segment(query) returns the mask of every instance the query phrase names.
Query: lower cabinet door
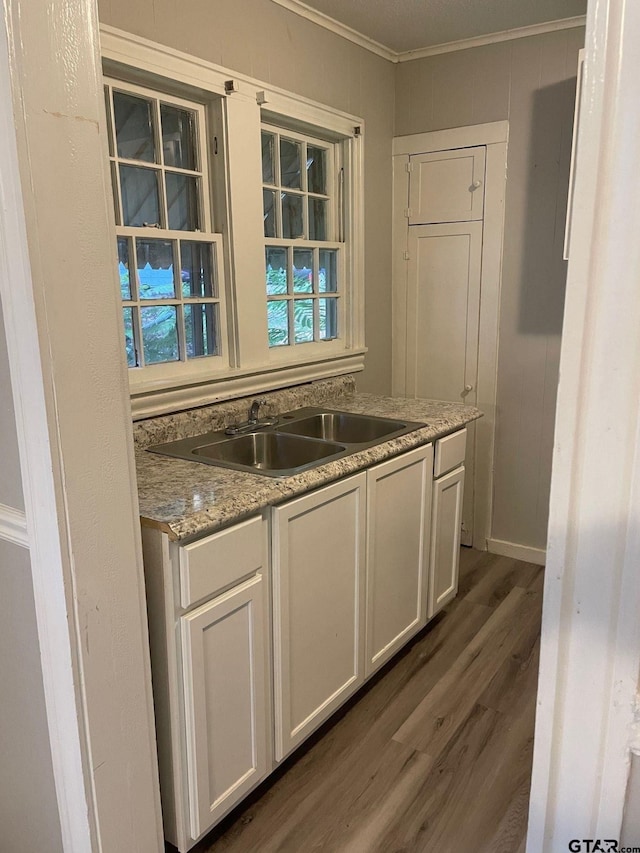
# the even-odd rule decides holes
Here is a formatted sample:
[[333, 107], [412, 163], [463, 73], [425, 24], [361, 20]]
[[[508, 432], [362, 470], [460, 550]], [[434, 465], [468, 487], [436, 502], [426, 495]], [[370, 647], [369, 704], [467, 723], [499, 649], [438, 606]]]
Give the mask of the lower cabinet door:
[[264, 633], [264, 580], [258, 575], [181, 618], [187, 747], [187, 770], [191, 833], [194, 840], [211, 826], [267, 774], [267, 733], [269, 722], [265, 675], [265, 644], [268, 640]]
[[429, 579], [428, 618], [433, 616], [455, 597], [458, 587], [458, 580], [464, 482], [464, 467], [462, 466], [433, 482], [432, 532]]
[[361, 473], [273, 509], [273, 555], [275, 748], [276, 759], [283, 759], [364, 682], [363, 624], [364, 602], [366, 473]]
[[410, 637], [426, 624], [427, 600], [427, 582], [431, 517], [433, 446], [427, 445], [377, 465], [368, 471], [367, 550], [367, 600], [366, 675], [374, 672], [405, 644]]

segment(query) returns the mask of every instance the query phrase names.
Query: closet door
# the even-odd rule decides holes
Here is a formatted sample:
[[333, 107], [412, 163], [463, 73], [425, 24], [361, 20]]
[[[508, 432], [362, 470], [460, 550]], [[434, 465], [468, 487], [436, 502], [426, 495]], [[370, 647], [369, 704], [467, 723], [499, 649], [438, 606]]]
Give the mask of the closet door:
[[412, 155], [409, 160], [410, 179], [409, 200], [409, 225], [482, 220], [484, 204], [485, 146]]
[[411, 396], [475, 404], [479, 323], [482, 228], [482, 222], [461, 223], [410, 227], [408, 241], [409, 258], [408, 265], [407, 392]]
[[[478, 221], [408, 227], [407, 344], [406, 393], [410, 396], [476, 405], [477, 393], [480, 293], [483, 223]], [[466, 462], [469, 487], [465, 496], [463, 515], [463, 544], [470, 544], [473, 527], [473, 498], [475, 435], [474, 425], [470, 423], [467, 439]]]

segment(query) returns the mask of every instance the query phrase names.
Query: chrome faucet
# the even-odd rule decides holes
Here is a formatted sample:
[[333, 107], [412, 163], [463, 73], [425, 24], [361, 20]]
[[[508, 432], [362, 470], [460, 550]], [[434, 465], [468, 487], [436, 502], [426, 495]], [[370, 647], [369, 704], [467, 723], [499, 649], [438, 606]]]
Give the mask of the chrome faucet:
[[236, 435], [242, 433], [277, 425], [278, 421], [278, 417], [266, 417], [260, 418], [259, 415], [260, 406], [266, 403], [265, 398], [260, 398], [254, 400], [251, 404], [248, 414], [248, 418], [246, 422], [231, 425], [225, 429], [225, 433], [231, 435]]
[[263, 398], [252, 401], [249, 411], [248, 419], [247, 423], [251, 425], [255, 425], [258, 421], [258, 417], [260, 406], [264, 404], [267, 401]]

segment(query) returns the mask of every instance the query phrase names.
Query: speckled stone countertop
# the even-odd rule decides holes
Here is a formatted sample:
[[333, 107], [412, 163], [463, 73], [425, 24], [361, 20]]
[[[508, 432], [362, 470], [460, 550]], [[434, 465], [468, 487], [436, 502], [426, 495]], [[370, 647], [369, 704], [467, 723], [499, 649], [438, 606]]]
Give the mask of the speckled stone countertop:
[[266, 507], [277, 504], [451, 432], [480, 417], [482, 413], [474, 407], [430, 400], [386, 397], [355, 392], [354, 377], [339, 377], [258, 396], [265, 399], [261, 414], [275, 415], [305, 406], [322, 405], [339, 410], [422, 422], [426, 426], [407, 434], [290, 477], [274, 478], [148, 453], [145, 447], [222, 428], [235, 421], [246, 419], [247, 400], [220, 403], [201, 409], [141, 422], [134, 426], [141, 523], [163, 530], [174, 540], [186, 540], [212, 532], [221, 527], [258, 513]]

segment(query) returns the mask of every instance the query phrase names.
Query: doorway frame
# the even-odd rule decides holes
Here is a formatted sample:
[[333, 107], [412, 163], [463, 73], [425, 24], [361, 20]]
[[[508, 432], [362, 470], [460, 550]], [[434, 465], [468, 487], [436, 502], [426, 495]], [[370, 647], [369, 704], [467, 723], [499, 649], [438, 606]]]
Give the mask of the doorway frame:
[[476, 422], [472, 546], [481, 550], [492, 550], [491, 527], [493, 496], [493, 467], [495, 440], [499, 324], [509, 122], [505, 120], [495, 122], [402, 136], [393, 138], [392, 291], [392, 395], [407, 396], [407, 318], [408, 295], [407, 264], [407, 210], [409, 206], [409, 156], [461, 148], [486, 146], [485, 192], [478, 350], [477, 406], [485, 415]]
[[637, 237], [640, 226], [640, 206], [629, 199], [640, 156], [640, 56], [636, 48], [640, 27], [640, 5], [622, 0], [589, 0], [570, 227], [571, 231], [555, 429], [536, 718], [527, 853], [549, 853], [566, 848], [569, 839], [617, 839], [625, 846], [639, 844], [632, 825], [638, 813], [638, 793], [628, 786], [631, 763], [640, 757], [640, 619], [640, 360], [637, 341], [640, 324], [640, 248]]

